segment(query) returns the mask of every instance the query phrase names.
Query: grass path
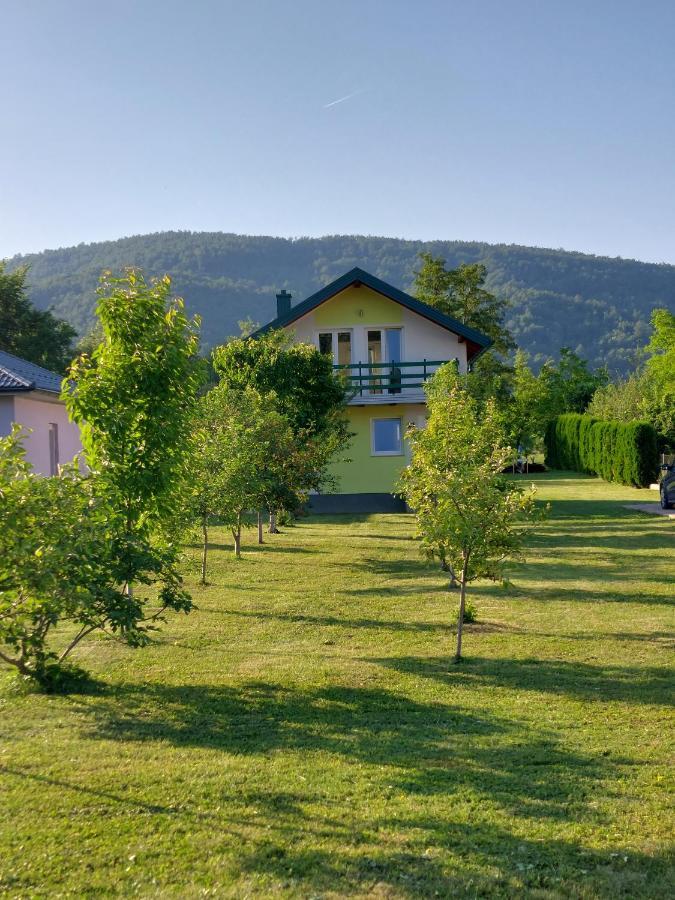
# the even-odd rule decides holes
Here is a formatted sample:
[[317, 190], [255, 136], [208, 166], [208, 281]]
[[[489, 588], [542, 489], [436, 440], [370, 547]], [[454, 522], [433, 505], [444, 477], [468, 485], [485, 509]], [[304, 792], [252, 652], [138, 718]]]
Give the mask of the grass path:
[[626, 510], [621, 504], [652, 495], [586, 478], [549, 475], [534, 478], [554, 514], [531, 541], [528, 565], [517, 570], [510, 590], [486, 584], [472, 594], [482, 621], [466, 629], [466, 662], [452, 666], [454, 594], [449, 595], [438, 572], [423, 563], [411, 539], [412, 517], [402, 515], [308, 520], [233, 560], [224, 533], [215, 532], [210, 587], [200, 590], [191, 576], [198, 612], [170, 620], [153, 647], [135, 652], [105, 641], [83, 647], [78, 658], [99, 679], [95, 691], [71, 696], [20, 695], [0, 669], [0, 893], [12, 897], [60, 896], [413, 897], [495, 896], [637, 898], [673, 895], [668, 849], [673, 823], [667, 762], [672, 756], [672, 664], [675, 641], [675, 527], [671, 521]]

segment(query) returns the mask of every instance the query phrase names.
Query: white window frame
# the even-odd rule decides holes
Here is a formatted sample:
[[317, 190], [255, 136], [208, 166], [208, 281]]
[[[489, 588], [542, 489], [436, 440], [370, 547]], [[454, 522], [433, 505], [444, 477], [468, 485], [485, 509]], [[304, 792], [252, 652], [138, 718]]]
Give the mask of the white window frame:
[[315, 334], [314, 342], [316, 347], [320, 350], [320, 334], [326, 334], [330, 333], [334, 336], [333, 345], [333, 364], [338, 365], [336, 356], [338, 348], [338, 335], [341, 333], [350, 333], [350, 366], [354, 364], [355, 347], [354, 342], [354, 327], [327, 327], [318, 329]]
[[[403, 425], [403, 420], [401, 416], [375, 416], [370, 418], [370, 432], [371, 456], [404, 456], [405, 452]], [[375, 449], [375, 421], [385, 421], [387, 420], [398, 421], [400, 428], [400, 448], [397, 450], [379, 451]]]

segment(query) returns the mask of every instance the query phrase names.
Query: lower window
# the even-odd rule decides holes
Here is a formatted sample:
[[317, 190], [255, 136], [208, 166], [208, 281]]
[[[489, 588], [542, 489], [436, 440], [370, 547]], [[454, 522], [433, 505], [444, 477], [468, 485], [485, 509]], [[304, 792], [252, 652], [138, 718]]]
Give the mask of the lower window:
[[371, 446], [373, 455], [402, 455], [402, 431], [401, 418], [371, 419]]

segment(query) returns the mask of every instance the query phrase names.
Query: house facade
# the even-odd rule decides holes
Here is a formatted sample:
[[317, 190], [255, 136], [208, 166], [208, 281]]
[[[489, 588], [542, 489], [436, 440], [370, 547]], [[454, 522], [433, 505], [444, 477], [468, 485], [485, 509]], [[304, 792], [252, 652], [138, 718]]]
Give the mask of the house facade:
[[11, 433], [13, 424], [19, 424], [24, 428], [26, 457], [36, 472], [45, 475], [57, 475], [59, 465], [70, 460], [82, 450], [78, 426], [69, 420], [65, 406], [60, 396], [62, 378], [57, 374], [6, 352], [0, 350], [0, 437]]
[[277, 295], [277, 318], [256, 333], [282, 328], [292, 333], [296, 341], [312, 344], [332, 358], [335, 371], [347, 377], [351, 388], [348, 412], [353, 439], [347, 454], [349, 461], [337, 461], [332, 469], [339, 482], [338, 493], [311, 497], [311, 507], [317, 511], [392, 511], [403, 508], [402, 502], [392, 495], [400, 473], [410, 459], [405, 434], [410, 423], [422, 428], [426, 421], [424, 383], [443, 363], [455, 361], [463, 374], [492, 342], [486, 336], [358, 268], [355, 268], [293, 307], [291, 295], [284, 291]]

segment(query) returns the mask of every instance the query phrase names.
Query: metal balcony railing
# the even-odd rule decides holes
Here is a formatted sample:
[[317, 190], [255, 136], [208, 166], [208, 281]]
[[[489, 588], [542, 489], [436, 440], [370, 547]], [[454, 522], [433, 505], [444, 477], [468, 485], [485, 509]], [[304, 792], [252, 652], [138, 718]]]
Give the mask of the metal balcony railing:
[[354, 392], [354, 396], [398, 395], [413, 390], [421, 390], [425, 382], [438, 368], [451, 360], [424, 360], [418, 361], [383, 363], [357, 363], [337, 365], [333, 367], [336, 372], [344, 375]]

